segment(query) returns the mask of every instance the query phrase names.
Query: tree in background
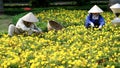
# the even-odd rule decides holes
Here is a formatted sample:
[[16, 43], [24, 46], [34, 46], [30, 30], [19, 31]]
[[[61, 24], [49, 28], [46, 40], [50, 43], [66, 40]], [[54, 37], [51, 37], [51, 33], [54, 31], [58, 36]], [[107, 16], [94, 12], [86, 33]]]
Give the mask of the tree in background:
[[32, 7], [45, 7], [49, 5], [49, 0], [31, 0], [29, 1]]
[[40, 7], [40, 6], [44, 7], [49, 6], [50, 3], [53, 2], [61, 2], [72, 1], [76, 1], [78, 3], [75, 5], [81, 5], [79, 6], [83, 5], [87, 5], [85, 4], [91, 1], [89, 0], [30, 0], [30, 2], [31, 6], [36, 7]]
[[77, 5], [84, 5], [86, 2], [86, 0], [75, 0], [77, 3]]
[[0, 0], [0, 14], [3, 13], [3, 0]]

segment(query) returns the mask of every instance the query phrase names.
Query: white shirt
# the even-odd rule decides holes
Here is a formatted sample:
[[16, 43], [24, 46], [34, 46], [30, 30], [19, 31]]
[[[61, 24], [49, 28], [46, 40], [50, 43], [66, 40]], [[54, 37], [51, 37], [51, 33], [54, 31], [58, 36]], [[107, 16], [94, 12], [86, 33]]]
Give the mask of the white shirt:
[[[26, 27], [24, 24], [22, 19], [20, 18], [17, 23], [16, 26], [18, 28], [22, 29], [23, 31], [27, 31], [31, 30], [34, 31], [35, 29], [34, 30], [35, 26], [33, 23], [30, 27]], [[42, 31], [39, 27], [38, 30], [40, 33]]]

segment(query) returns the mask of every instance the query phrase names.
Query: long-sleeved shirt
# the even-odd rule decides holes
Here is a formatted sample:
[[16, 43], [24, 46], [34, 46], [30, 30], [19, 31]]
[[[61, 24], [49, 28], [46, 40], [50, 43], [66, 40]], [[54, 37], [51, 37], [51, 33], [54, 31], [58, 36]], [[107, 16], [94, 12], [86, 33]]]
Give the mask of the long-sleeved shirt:
[[31, 26], [30, 27], [26, 27], [24, 24], [22, 19], [20, 18], [17, 23], [16, 26], [16, 28], [23, 29], [21, 30], [26, 31], [33, 30], [31, 31], [38, 30], [39, 32], [43, 32], [42, 31], [39, 27], [38, 29], [35, 24], [31, 24]]
[[105, 25], [105, 23], [104, 19], [100, 14], [97, 19], [96, 17], [96, 19], [92, 17], [94, 15], [90, 14], [86, 17], [85, 24], [86, 28], [87, 27], [92, 23], [95, 25], [98, 24], [96, 25], [101, 26]]

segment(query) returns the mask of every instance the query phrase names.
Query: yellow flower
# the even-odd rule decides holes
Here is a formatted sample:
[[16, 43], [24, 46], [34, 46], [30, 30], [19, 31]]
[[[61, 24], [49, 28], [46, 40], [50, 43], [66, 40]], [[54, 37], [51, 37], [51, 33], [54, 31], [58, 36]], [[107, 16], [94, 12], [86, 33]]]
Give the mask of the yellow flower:
[[64, 66], [58, 66], [58, 68], [64, 68]]
[[31, 45], [31, 48], [35, 48], [35, 45]]
[[112, 64], [111, 68], [115, 68], [114, 64], [113, 66]]
[[98, 56], [100, 56], [104, 53], [102, 51], [98, 51]]
[[66, 61], [65, 62], [63, 59], [62, 64], [65, 64]]
[[33, 62], [30, 67], [31, 68], [36, 68], [36, 66]]

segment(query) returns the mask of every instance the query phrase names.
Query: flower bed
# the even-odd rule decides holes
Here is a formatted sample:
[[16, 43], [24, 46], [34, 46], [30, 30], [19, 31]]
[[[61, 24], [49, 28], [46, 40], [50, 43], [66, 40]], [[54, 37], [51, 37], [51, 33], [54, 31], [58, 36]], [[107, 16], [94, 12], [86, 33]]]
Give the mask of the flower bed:
[[[42, 35], [36, 36], [26, 36], [28, 37], [21, 35], [17, 36], [9, 37], [5, 34], [1, 37], [0, 41], [0, 67], [11, 67], [15, 68], [19, 67], [24, 68], [22, 67], [32, 68], [36, 68], [36, 67], [40, 68], [44, 67], [42, 68], [115, 68], [115, 67], [119, 68], [120, 66], [120, 34], [120, 27], [114, 27], [111, 23], [110, 21], [114, 18], [114, 15], [108, 12], [106, 12], [102, 14], [105, 19], [106, 23], [107, 24], [103, 27], [102, 31], [100, 31], [97, 29], [94, 30], [90, 29], [87, 30], [84, 26], [84, 21], [87, 14], [87, 11], [79, 10], [71, 10], [60, 9], [56, 10], [50, 10], [42, 11], [36, 15], [40, 20], [37, 25], [40, 27], [43, 26], [40, 24], [48, 24], [46, 23], [50, 20], [54, 20], [61, 23], [64, 27], [63, 29], [56, 32], [57, 31], [52, 31], [46, 32]], [[46, 27], [45, 25], [42, 29]]]

